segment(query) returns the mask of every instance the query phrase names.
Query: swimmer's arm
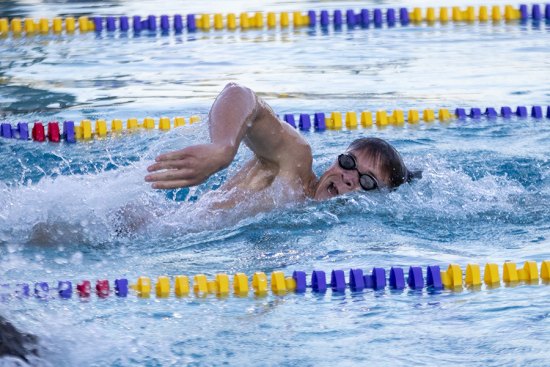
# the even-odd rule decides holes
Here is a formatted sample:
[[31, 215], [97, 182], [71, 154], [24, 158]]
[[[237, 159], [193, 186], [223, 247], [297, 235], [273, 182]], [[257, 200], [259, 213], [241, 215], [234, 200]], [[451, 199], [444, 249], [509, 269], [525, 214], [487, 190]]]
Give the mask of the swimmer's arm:
[[153, 188], [168, 189], [196, 185], [202, 183], [211, 175], [218, 171], [227, 167], [233, 160], [242, 140], [253, 151], [260, 163], [270, 168], [275, 167], [280, 170], [286, 164], [298, 162], [302, 162], [306, 168], [311, 164], [311, 153], [309, 145], [298, 133], [287, 124], [281, 122], [275, 115], [269, 106], [251, 90], [245, 87], [230, 83], [224, 89], [217, 98], [212, 107], [209, 116], [209, 128], [211, 143], [192, 146], [176, 151], [164, 154], [156, 158], [156, 163], [147, 168], [150, 172], [165, 170], [165, 171], [148, 175], [145, 180], [153, 183]]

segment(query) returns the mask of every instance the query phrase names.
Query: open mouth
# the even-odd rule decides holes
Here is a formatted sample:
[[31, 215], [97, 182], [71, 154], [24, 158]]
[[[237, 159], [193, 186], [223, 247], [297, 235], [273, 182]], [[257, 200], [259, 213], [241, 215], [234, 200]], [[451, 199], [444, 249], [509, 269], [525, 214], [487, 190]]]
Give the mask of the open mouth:
[[332, 182], [327, 188], [328, 193], [332, 196], [334, 196], [338, 195], [338, 190]]

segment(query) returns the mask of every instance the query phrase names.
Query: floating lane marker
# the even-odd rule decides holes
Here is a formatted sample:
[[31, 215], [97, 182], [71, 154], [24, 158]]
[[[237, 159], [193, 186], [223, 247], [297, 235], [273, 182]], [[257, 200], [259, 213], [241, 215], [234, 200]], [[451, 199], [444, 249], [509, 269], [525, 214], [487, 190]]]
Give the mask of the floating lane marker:
[[[309, 285], [305, 271], [294, 271], [291, 276], [287, 276], [281, 271], [273, 271], [269, 277], [263, 272], [254, 272], [251, 283], [245, 273], [236, 273], [231, 284], [229, 275], [222, 273], [216, 274], [214, 279], [208, 279], [205, 274], [198, 274], [193, 277], [193, 283], [187, 275], [177, 275], [173, 277], [159, 276], [156, 281], [154, 289], [157, 298], [188, 297], [192, 294], [201, 298], [211, 295], [225, 297], [232, 293], [235, 297], [245, 297], [253, 294], [261, 297], [267, 295], [270, 290], [273, 296], [283, 296], [289, 293], [304, 293], [309, 289], [315, 293], [324, 293], [330, 290], [335, 294], [344, 294], [348, 292], [362, 292], [368, 289], [376, 291], [403, 291], [407, 289], [416, 292], [425, 289], [430, 293], [443, 290], [453, 291], [480, 290], [483, 285], [488, 289], [498, 287], [503, 283], [508, 285], [523, 284], [527, 285], [550, 284], [550, 261], [546, 260], [540, 264], [540, 270], [536, 261], [525, 261], [521, 267], [512, 262], [504, 262], [502, 269], [502, 282], [500, 277], [498, 264], [486, 263], [483, 276], [480, 265], [473, 263], [466, 264], [465, 273], [458, 264], [449, 264], [444, 272], [436, 265], [426, 267], [425, 271], [419, 266], [411, 266], [407, 269], [400, 267], [391, 267], [388, 273], [385, 268], [375, 267], [366, 272], [361, 269], [350, 269], [346, 281], [346, 273], [340, 269], [332, 270], [328, 282], [325, 271], [315, 270], [311, 273]], [[8, 284], [0, 285], [0, 299], [5, 301], [10, 298], [29, 298], [50, 299], [55, 298], [70, 299], [73, 295], [73, 282], [66, 280], [60, 280], [56, 287], [50, 287], [47, 282], [38, 282], [34, 284], [34, 293], [30, 292], [31, 286], [26, 283], [17, 283], [13, 288]], [[123, 298], [132, 295], [147, 299], [152, 291], [151, 278], [141, 275], [135, 284], [130, 285], [126, 278], [115, 279], [112, 290], [109, 281], [104, 279], [96, 281], [95, 292], [97, 298], [102, 299], [114, 296]], [[88, 298], [92, 297], [90, 280], [84, 280], [77, 284], [74, 294], [81, 298]]]
[[[504, 106], [498, 109], [491, 107], [483, 109], [473, 107], [468, 110], [464, 108], [456, 108], [452, 114], [447, 108], [433, 109], [428, 108], [423, 110], [411, 109], [405, 111], [398, 109], [390, 111], [383, 110], [371, 111], [366, 110], [359, 112], [351, 111], [344, 112], [333, 111], [329, 114], [319, 112], [311, 114], [301, 113], [297, 115], [290, 113], [284, 114], [282, 120], [296, 129], [306, 132], [312, 131], [319, 132], [327, 130], [353, 130], [359, 128], [370, 128], [374, 126], [381, 128], [389, 126], [403, 126], [407, 123], [413, 125], [421, 122], [430, 123], [437, 120], [442, 123], [456, 120], [462, 123], [467, 121], [476, 122], [483, 118], [493, 120], [497, 118], [510, 119], [514, 117], [518, 119], [532, 118], [537, 120], [550, 119], [550, 106], [546, 106], [546, 114], [543, 106], [533, 106], [529, 109], [525, 106], [517, 106], [515, 110], [508, 106]], [[121, 132], [134, 131], [139, 129], [168, 131], [170, 129], [200, 122], [200, 117], [194, 115], [186, 119], [182, 117], [160, 117], [157, 122], [154, 118], [146, 117], [141, 122], [136, 118], [128, 118], [125, 125], [121, 119], [113, 119], [109, 125], [105, 119], [98, 119], [93, 122], [87, 119], [82, 120], [79, 125], [75, 125], [74, 121], [63, 121], [61, 130], [58, 121], [53, 121], [46, 124], [39, 122], [31, 123], [19, 121], [16, 125], [6, 122], [0, 124], [0, 136], [7, 139], [28, 140], [39, 142], [49, 141], [55, 143], [63, 142], [72, 143], [115, 136], [121, 136]]]
[[[6, 122], [0, 124], [0, 136], [4, 138], [22, 140], [32, 140], [38, 142], [43, 142], [47, 141], [57, 143], [63, 141], [67, 143], [74, 143], [78, 141], [83, 141], [104, 138], [110, 136], [119, 136], [121, 132], [129, 131], [133, 131], [141, 128], [150, 130], [156, 128], [165, 131], [188, 124], [194, 124], [200, 122], [200, 117], [195, 115], [186, 119], [183, 117], [176, 117], [172, 119], [165, 117], [159, 118], [158, 125], [153, 118], [149, 117], [144, 118], [141, 124], [137, 118], [128, 118], [125, 127], [122, 120], [118, 119], [113, 119], [109, 127], [106, 120], [102, 119], [97, 119], [92, 125], [92, 121], [87, 119], [81, 120], [79, 125], [75, 125], [74, 121], [67, 120], [62, 123], [62, 132], [58, 121], [52, 121], [45, 124], [41, 122], [27, 123], [29, 122], [18, 122], [16, 126]], [[32, 126], [30, 136], [29, 133], [29, 126]]]
[[340, 30], [344, 25], [349, 29], [374, 27], [379, 29], [385, 25], [389, 28], [395, 27], [398, 23], [402, 26], [426, 24], [431, 26], [437, 22], [444, 24], [451, 22], [474, 23], [474, 22], [485, 23], [490, 21], [494, 23], [518, 21], [517, 22], [550, 20], [550, 4], [545, 4], [543, 10], [540, 4], [534, 4], [529, 8], [526, 4], [515, 7], [511, 5], [478, 6], [458, 7], [429, 7], [424, 9], [416, 7], [412, 9], [405, 8], [395, 9], [361, 9], [357, 12], [353, 9], [328, 11], [324, 10], [317, 12], [313, 10], [275, 13], [276, 12], [243, 12], [239, 14], [231, 13], [226, 14], [216, 13], [187, 14], [185, 17], [179, 14], [171, 16], [165, 15], [149, 15], [143, 18], [139, 15], [114, 17], [94, 16], [90, 18], [83, 16], [76, 18], [70, 16], [65, 18], [56, 17], [52, 19], [42, 18], [36, 20], [32, 18], [0, 18], [0, 36], [28, 36], [54, 34], [72, 34], [78, 31], [81, 35], [91, 32], [101, 33], [105, 32], [112, 33], [117, 31], [122, 33], [159, 32], [163, 34], [188, 32], [193, 33], [199, 31], [205, 32], [225, 30], [257, 30], [293, 27], [295, 29], [303, 27], [318, 27], [325, 28], [331, 26]]

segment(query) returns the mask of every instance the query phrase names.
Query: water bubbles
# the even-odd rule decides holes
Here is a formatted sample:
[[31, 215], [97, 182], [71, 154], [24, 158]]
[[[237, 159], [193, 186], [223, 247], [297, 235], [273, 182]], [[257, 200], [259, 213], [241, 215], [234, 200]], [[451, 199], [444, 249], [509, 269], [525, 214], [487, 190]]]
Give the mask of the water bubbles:
[[58, 257], [54, 259], [54, 262], [59, 265], [64, 265], [69, 263], [69, 262], [66, 258], [62, 258]]
[[74, 265], [78, 265], [82, 264], [83, 259], [83, 255], [82, 252], [76, 252], [71, 256], [70, 261], [70, 263]]
[[21, 245], [11, 243], [6, 245], [6, 250], [7, 248], [8, 253], [12, 254], [16, 252], [20, 251], [21, 247]]

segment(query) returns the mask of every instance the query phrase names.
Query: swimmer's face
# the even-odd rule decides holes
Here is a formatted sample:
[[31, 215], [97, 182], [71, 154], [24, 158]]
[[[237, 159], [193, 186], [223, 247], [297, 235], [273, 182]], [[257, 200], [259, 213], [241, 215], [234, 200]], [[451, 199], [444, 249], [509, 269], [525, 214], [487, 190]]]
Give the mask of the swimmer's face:
[[324, 200], [347, 193], [357, 191], [365, 191], [361, 185], [360, 180], [360, 175], [362, 174], [371, 176], [376, 182], [377, 188], [389, 187], [388, 176], [384, 175], [378, 160], [374, 160], [366, 156], [360, 152], [352, 150], [345, 152], [354, 158], [356, 165], [356, 169], [344, 169], [338, 161], [338, 158], [321, 177], [317, 186], [314, 197], [317, 200]]

